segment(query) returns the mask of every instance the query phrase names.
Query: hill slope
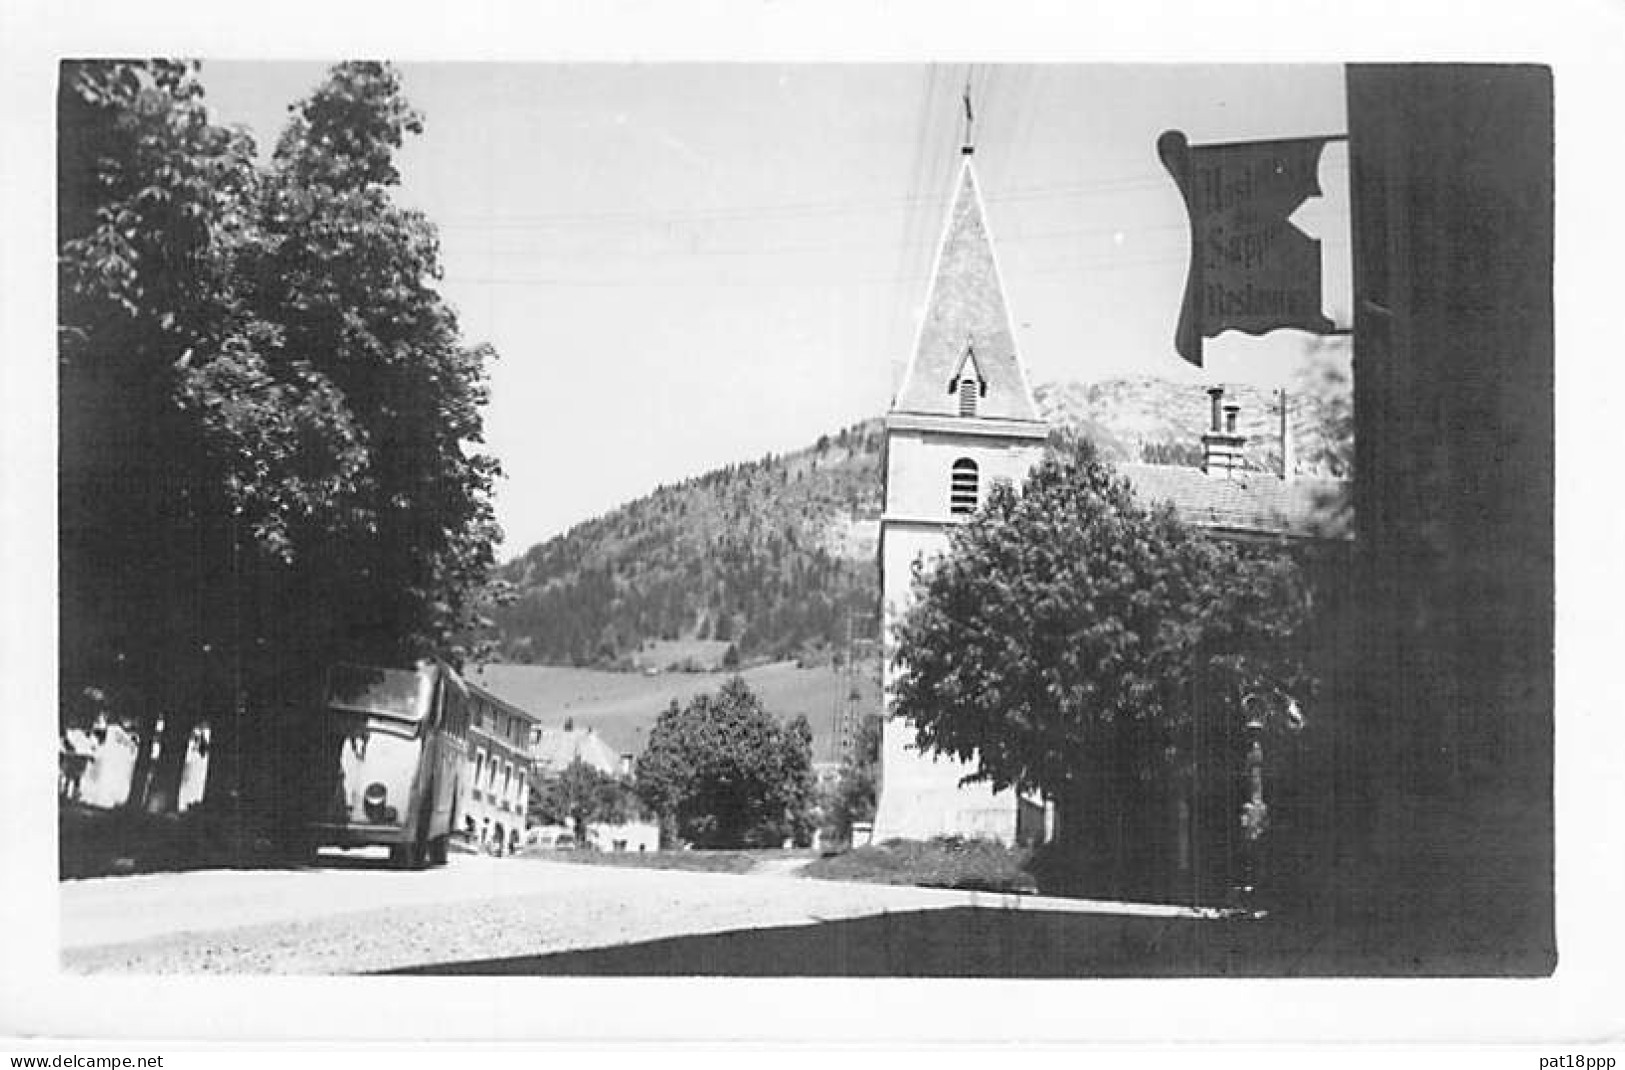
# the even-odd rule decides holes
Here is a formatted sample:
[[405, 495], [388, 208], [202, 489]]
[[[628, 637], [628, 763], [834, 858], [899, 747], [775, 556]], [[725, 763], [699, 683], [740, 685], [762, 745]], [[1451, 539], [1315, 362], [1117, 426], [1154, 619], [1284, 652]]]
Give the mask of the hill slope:
[[870, 637], [878, 626], [875, 552], [880, 506], [881, 421], [871, 420], [822, 439], [807, 450], [731, 466], [656, 491], [534, 548], [503, 568], [501, 577], [516, 585], [518, 600], [495, 613], [504, 661], [628, 668], [689, 660], [704, 668], [719, 663], [731, 646], [746, 660], [774, 660], [811, 654], [844, 639], [850, 616], [856, 637]]
[[[882, 421], [875, 419], [850, 427], [801, 451], [726, 467], [658, 490], [535, 547], [504, 567], [501, 576], [515, 586], [517, 599], [494, 614], [503, 661], [627, 669], [702, 668], [794, 658], [818, 664], [845, 653], [848, 629], [862, 643], [854, 653], [870, 657], [879, 626], [876, 552], [881, 499]], [[1114, 460], [1195, 466], [1201, 463], [1200, 435], [1209, 423], [1209, 400], [1201, 388], [1148, 378], [1122, 378], [1091, 384], [1045, 384], [1035, 391], [1042, 415], [1053, 425], [1081, 431]], [[1298, 474], [1346, 477], [1352, 453], [1352, 413], [1347, 372], [1334, 351], [1307, 362], [1292, 395], [1291, 431]], [[1269, 392], [1243, 386], [1229, 389], [1226, 400], [1237, 402], [1251, 468], [1280, 471], [1278, 402]]]

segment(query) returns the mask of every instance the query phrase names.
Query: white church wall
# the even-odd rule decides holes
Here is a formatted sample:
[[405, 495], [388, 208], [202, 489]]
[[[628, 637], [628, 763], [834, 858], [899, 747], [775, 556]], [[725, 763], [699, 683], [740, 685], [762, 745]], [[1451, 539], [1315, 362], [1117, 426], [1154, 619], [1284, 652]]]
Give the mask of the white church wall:
[[1043, 452], [1043, 442], [992, 438], [981, 435], [899, 430], [892, 433], [888, 443], [887, 515], [911, 519], [949, 519], [949, 491], [953, 463], [961, 458], [973, 459], [978, 464], [978, 503], [984, 502], [995, 480], [1007, 479], [1018, 489]]

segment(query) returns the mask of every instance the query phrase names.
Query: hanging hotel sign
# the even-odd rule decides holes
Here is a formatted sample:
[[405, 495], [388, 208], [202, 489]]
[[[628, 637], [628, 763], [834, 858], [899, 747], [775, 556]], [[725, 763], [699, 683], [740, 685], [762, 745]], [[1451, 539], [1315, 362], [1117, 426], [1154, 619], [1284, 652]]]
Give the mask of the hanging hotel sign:
[[1180, 190], [1190, 216], [1191, 256], [1184, 298], [1175, 337], [1175, 350], [1190, 363], [1201, 367], [1203, 339], [1232, 329], [1256, 335], [1287, 327], [1324, 334], [1337, 329], [1322, 311], [1321, 243], [1298, 228], [1289, 219], [1308, 198], [1321, 194], [1318, 176], [1321, 151], [1332, 136], [1191, 146], [1182, 132], [1170, 130], [1158, 139], [1158, 153]]

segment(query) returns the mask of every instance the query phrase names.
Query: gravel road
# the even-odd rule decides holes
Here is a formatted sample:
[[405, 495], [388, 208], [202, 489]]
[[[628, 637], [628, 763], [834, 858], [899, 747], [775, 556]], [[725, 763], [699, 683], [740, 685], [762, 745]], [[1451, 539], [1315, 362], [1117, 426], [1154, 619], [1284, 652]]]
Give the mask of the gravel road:
[[661, 938], [847, 919], [894, 912], [966, 907], [1178, 917], [1190, 912], [1164, 908], [802, 879], [781, 870], [735, 875], [563, 864], [535, 860], [456, 856], [447, 867], [423, 872], [394, 871], [377, 862], [338, 858], [328, 865], [281, 871], [202, 871], [63, 882], [61, 887], [63, 966], [68, 972], [345, 974], [597, 948]]

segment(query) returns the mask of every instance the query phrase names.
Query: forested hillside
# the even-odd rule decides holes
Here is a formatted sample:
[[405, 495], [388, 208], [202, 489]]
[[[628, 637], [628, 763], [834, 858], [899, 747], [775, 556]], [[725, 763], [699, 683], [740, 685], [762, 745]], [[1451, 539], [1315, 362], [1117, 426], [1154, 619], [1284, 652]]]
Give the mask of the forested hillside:
[[879, 453], [883, 437], [879, 420], [871, 420], [823, 438], [809, 449], [722, 468], [656, 491], [534, 548], [503, 568], [502, 576], [517, 587], [518, 599], [496, 613], [501, 652], [508, 661], [630, 668], [645, 645], [654, 641], [709, 640], [720, 661], [730, 645], [738, 658], [754, 660], [813, 655], [844, 639], [850, 615], [856, 635], [867, 639], [877, 626], [878, 589], [875, 544], [880, 506]]
[[[502, 576], [516, 587], [517, 599], [496, 613], [502, 657], [510, 662], [607, 667], [695, 668], [794, 657], [817, 661], [845, 650], [848, 627], [859, 641], [878, 635], [877, 539], [881, 500], [882, 421], [875, 419], [843, 430], [802, 451], [730, 466], [666, 487], [537, 546], [503, 568]], [[1048, 422], [1086, 433], [1114, 461], [1200, 465], [1200, 436], [1208, 424], [1208, 399], [1201, 388], [1149, 378], [1130, 378], [1091, 383], [1046, 384], [1035, 392]], [[1328, 349], [1312, 353], [1292, 391], [1291, 429], [1297, 473], [1347, 477], [1352, 453], [1352, 412], [1345, 354]], [[1280, 471], [1279, 405], [1272, 392], [1233, 386], [1226, 400], [1238, 402], [1249, 464], [1260, 471]]]

